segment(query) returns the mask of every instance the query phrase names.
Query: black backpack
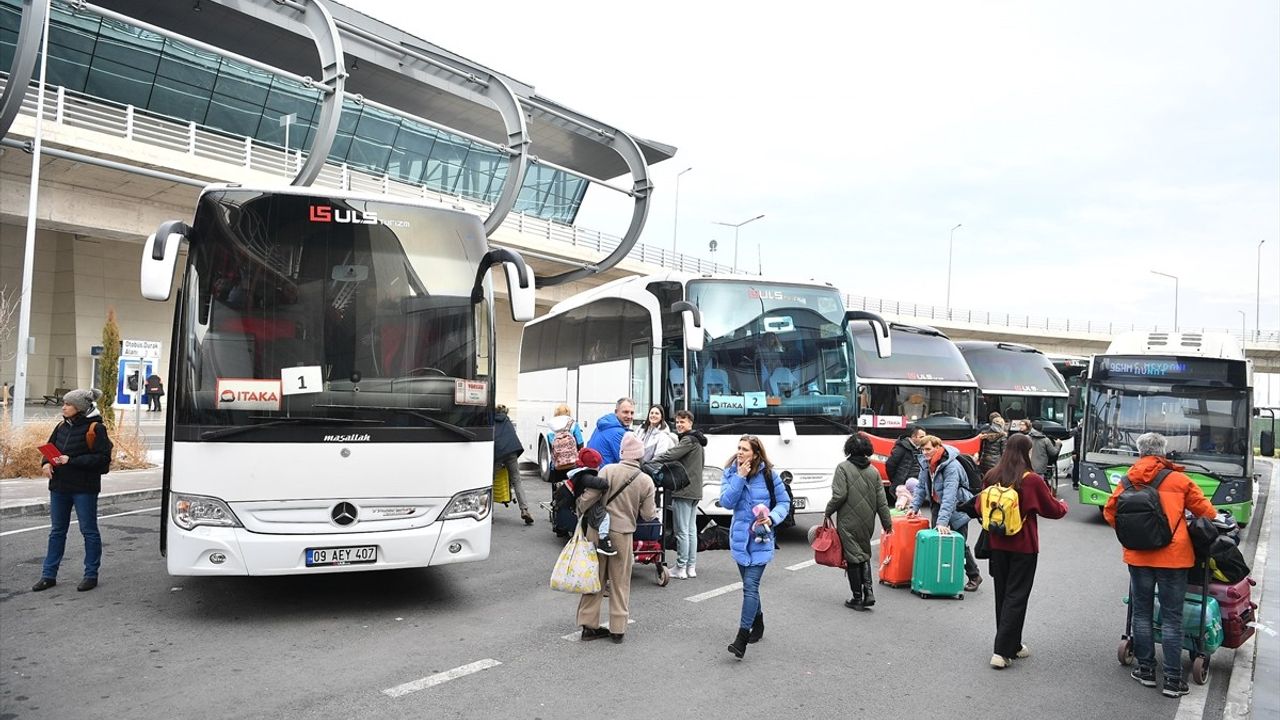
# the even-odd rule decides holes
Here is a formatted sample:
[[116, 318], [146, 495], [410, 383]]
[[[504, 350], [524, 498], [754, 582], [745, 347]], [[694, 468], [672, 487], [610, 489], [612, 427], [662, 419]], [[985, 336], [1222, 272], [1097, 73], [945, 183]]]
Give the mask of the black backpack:
[[981, 493], [983, 489], [982, 484], [982, 473], [977, 464], [971, 456], [961, 452], [957, 457], [957, 461], [967, 477], [967, 482], [970, 493], [975, 496]]
[[1135, 485], [1127, 475], [1121, 480], [1122, 490], [1116, 497], [1115, 520], [1115, 530], [1118, 540], [1125, 548], [1135, 550], [1151, 550], [1165, 547], [1172, 542], [1173, 532], [1160, 500], [1159, 487], [1172, 470], [1162, 469], [1150, 484]]
[[[789, 505], [788, 515], [783, 520], [776, 528], [779, 529], [795, 526], [795, 507], [790, 494], [790, 489], [784, 481], [783, 486]], [[770, 502], [770, 512], [777, 506], [777, 499], [772, 478], [766, 477], [766, 486], [768, 491]]]
[[645, 463], [641, 466], [642, 470], [651, 477], [657, 487], [670, 491], [681, 491], [691, 483], [686, 469], [681, 462], [674, 461], [663, 463], [653, 462]]

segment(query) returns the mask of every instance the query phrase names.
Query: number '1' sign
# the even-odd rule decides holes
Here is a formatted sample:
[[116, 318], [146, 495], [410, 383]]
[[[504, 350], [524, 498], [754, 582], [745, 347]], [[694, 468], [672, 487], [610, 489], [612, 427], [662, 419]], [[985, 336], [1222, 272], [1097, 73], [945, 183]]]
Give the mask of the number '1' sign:
[[283, 395], [290, 395], [314, 393], [322, 392], [322, 375], [320, 366], [298, 366], [298, 367], [281, 368], [281, 390]]

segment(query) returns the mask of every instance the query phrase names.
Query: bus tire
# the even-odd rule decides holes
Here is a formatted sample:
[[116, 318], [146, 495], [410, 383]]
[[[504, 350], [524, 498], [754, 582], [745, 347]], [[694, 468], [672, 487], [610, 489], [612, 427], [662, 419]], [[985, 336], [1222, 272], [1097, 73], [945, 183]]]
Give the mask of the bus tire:
[[550, 453], [549, 448], [544, 438], [539, 440], [538, 461], [538, 470], [540, 478], [544, 482], [551, 482]]

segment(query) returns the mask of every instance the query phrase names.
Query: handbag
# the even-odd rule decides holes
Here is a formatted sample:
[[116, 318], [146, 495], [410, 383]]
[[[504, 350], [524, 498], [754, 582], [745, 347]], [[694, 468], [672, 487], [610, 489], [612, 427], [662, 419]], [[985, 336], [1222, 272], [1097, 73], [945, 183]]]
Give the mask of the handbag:
[[729, 548], [730, 533], [728, 528], [721, 526], [713, 518], [698, 535], [697, 546], [698, 551], [724, 550]]
[[990, 559], [989, 535], [987, 529], [982, 529], [974, 543], [973, 554], [976, 559]]
[[815, 529], [815, 534], [810, 546], [814, 549], [815, 562], [820, 565], [842, 568], [848, 567], [840, 538], [829, 517], [824, 517], [823, 524]]
[[598, 556], [594, 545], [585, 537], [581, 523], [578, 523], [574, 534], [563, 548], [553, 569], [550, 580], [550, 589], [557, 591], [580, 594], [593, 594], [601, 591]]

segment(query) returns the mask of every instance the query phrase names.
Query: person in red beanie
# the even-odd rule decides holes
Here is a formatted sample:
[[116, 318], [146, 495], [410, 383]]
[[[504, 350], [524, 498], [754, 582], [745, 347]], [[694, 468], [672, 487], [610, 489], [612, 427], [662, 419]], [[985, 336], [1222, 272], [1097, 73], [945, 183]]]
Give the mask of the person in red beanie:
[[[600, 477], [597, 472], [602, 463], [602, 456], [598, 451], [584, 447], [578, 454], [577, 468], [570, 471], [563, 486], [572, 493], [573, 503], [577, 501], [586, 489], [594, 489], [604, 493], [609, 487], [608, 481]], [[609, 539], [609, 517], [604, 508], [603, 496], [600, 501], [593, 504], [584, 512], [586, 525], [597, 530], [600, 539], [596, 544], [597, 554], [615, 556], [618, 552]]]

